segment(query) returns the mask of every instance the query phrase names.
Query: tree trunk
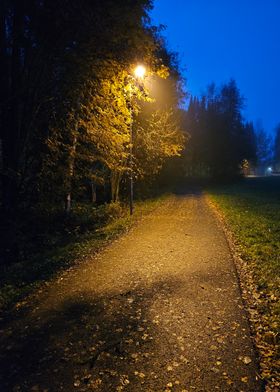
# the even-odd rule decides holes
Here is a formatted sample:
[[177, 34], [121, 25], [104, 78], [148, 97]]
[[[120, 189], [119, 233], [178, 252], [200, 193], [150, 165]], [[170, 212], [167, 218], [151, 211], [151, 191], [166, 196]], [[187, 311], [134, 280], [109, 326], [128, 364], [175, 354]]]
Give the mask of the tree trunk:
[[119, 201], [119, 192], [120, 184], [122, 173], [118, 171], [112, 171], [111, 176], [111, 198], [112, 202], [116, 202]]
[[66, 195], [65, 202], [65, 209], [66, 213], [70, 213], [71, 209], [71, 194], [70, 192]]
[[68, 171], [67, 186], [68, 190], [65, 197], [65, 209], [66, 213], [70, 213], [72, 206], [72, 185], [74, 173], [75, 160], [76, 156], [77, 140], [77, 132], [75, 129], [75, 135], [74, 133], [72, 144], [70, 148], [70, 151]]
[[97, 199], [97, 189], [96, 184], [93, 183], [95, 182], [91, 182], [91, 201], [94, 205], [96, 203]]
[[[8, 33], [3, 28], [0, 34], [1, 57], [4, 57], [2, 67], [5, 67], [6, 72], [1, 72], [9, 82], [4, 82], [4, 89], [5, 93], [4, 104], [2, 100], [1, 126], [2, 130], [3, 154], [3, 175], [2, 179], [3, 193], [3, 207], [7, 212], [15, 209], [17, 204], [18, 188], [18, 177], [19, 169], [18, 165], [21, 146], [22, 124], [22, 80], [23, 48], [24, 26], [24, 16], [23, 1], [17, 0], [14, 4], [12, 11], [13, 15], [10, 36], [5, 38]], [[1, 24], [5, 21], [4, 6], [1, 6]], [[10, 56], [10, 61], [8, 61], [8, 43], [11, 39]]]
[[[20, 0], [16, 0], [13, 2], [0, 1], [0, 80], [1, 84], [0, 95], [0, 136], [2, 148], [1, 155], [1, 163], [2, 167], [1, 174], [1, 203], [2, 215], [0, 231], [1, 242], [3, 242], [5, 251], [3, 257], [3, 261], [16, 261], [17, 257], [16, 230], [17, 212], [19, 197], [19, 154], [21, 150], [22, 118], [22, 112], [23, 98], [21, 94], [22, 90], [22, 67], [24, 54], [23, 50], [24, 34], [24, 2]], [[9, 27], [6, 26], [10, 20]]]

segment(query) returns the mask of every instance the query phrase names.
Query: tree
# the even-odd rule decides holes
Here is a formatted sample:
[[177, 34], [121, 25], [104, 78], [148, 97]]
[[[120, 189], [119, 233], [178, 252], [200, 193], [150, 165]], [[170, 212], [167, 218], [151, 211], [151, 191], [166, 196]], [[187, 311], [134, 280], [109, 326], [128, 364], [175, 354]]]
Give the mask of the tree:
[[155, 56], [160, 58], [164, 66], [160, 67], [158, 72], [148, 77], [144, 83], [150, 99], [141, 102], [139, 106], [139, 112], [135, 119], [133, 134], [134, 143], [133, 150], [134, 159], [133, 160], [135, 177], [144, 185], [145, 181], [155, 180], [156, 177], [162, 169], [166, 161], [181, 155], [187, 140], [187, 136], [182, 126], [180, 105], [184, 102], [186, 94], [183, 88], [182, 79], [179, 69], [176, 53], [169, 52], [166, 48], [164, 40], [157, 34], [158, 48]]
[[255, 129], [256, 135], [257, 156], [257, 160], [258, 166], [261, 172], [263, 172], [268, 164], [270, 163], [271, 159], [271, 145], [270, 140], [267, 134], [261, 124], [262, 123], [257, 123], [256, 130]]
[[[141, 144], [141, 151], [134, 149], [134, 162], [137, 166], [137, 172], [142, 175], [148, 171], [142, 158], [158, 156], [158, 162], [154, 159], [149, 161], [158, 169], [153, 168], [148, 172], [156, 173], [163, 160], [173, 155], [179, 154], [181, 141], [176, 122], [176, 107], [181, 98], [180, 76], [175, 64], [175, 56], [168, 52], [161, 37], [161, 29], [151, 25], [148, 13], [152, 5], [152, 0], [124, 0], [117, 2], [110, 0], [62, 0], [58, 2], [51, 0], [2, 0], [0, 4], [0, 54], [1, 58], [0, 123], [1, 216], [1, 238], [9, 250], [15, 247], [8, 242], [16, 240], [15, 223], [19, 221], [21, 211], [35, 211], [47, 205], [62, 208], [64, 203], [66, 211], [70, 211], [73, 198], [84, 201], [90, 191], [92, 201], [96, 200], [97, 187], [104, 186], [111, 191], [110, 200], [118, 200], [123, 177], [129, 172], [129, 162], [131, 114], [131, 94], [135, 98], [133, 123], [139, 125], [137, 143]], [[164, 91], [169, 91], [168, 107], [163, 108], [150, 102], [146, 107], [146, 117], [138, 115], [144, 107], [143, 102], [148, 101], [146, 91], [139, 86], [132, 87], [130, 80], [131, 68], [139, 62], [143, 62], [149, 70], [149, 75], [156, 78]], [[155, 143], [155, 136], [151, 137], [152, 143], [148, 143], [148, 135], [153, 135], [157, 129], [159, 145]], [[168, 70], [170, 77], [166, 78]]]
[[[131, 120], [127, 85], [131, 66], [139, 61], [145, 62], [152, 75], [159, 74], [164, 68], [164, 58], [159, 55], [164, 46], [159, 37], [159, 29], [151, 25], [148, 14], [152, 4], [152, 0], [124, 0], [120, 2], [109, 0], [82, 0], [78, 3], [74, 0], [62, 0], [58, 2], [51, 0], [2, 0], [0, 4], [0, 76], [1, 80], [0, 99], [0, 161], [1, 177], [1, 238], [7, 245], [15, 236], [14, 224], [20, 210], [38, 208], [41, 202], [47, 201], [60, 206], [66, 199], [66, 209], [70, 209], [72, 196], [83, 198], [89, 186], [94, 194], [96, 185], [111, 183], [112, 199], [117, 200], [121, 178], [128, 168], [127, 160], [129, 147], [128, 132]], [[138, 89], [139, 97], [144, 94]]]
[[193, 98], [190, 101], [188, 110], [186, 116], [186, 126], [191, 136], [189, 145], [185, 152], [186, 172], [192, 176], [210, 176], [214, 178], [225, 178], [234, 177], [240, 175], [242, 163], [244, 159], [255, 161], [255, 144], [254, 133], [252, 125], [244, 123], [242, 115], [243, 99], [234, 80], [231, 80], [218, 88], [213, 84], [208, 87], [206, 94], [203, 95], [201, 99]]
[[274, 161], [275, 169], [278, 171], [280, 171], [280, 123], [276, 128], [275, 132], [274, 149]]
[[154, 176], [159, 173], [165, 160], [170, 157], [179, 156], [184, 146], [184, 136], [180, 128], [175, 114], [170, 110], [168, 111], [155, 111], [148, 117], [141, 121], [143, 122], [137, 124], [135, 131], [134, 142], [134, 165], [137, 177], [141, 179], [146, 176]]
[[118, 64], [114, 77], [118, 77], [120, 67], [126, 70], [140, 58], [153, 69], [158, 68], [162, 62], [155, 54], [159, 46], [156, 36], [157, 29], [149, 25], [148, 12], [151, 6], [151, 0], [124, 1], [116, 4], [110, 0], [80, 1], [79, 5], [73, 0], [64, 0], [57, 3], [50, 0], [41, 1], [37, 0], [5, 0], [1, 2], [0, 15], [1, 22], [0, 33], [1, 75], [2, 81], [0, 119], [1, 124], [2, 166], [1, 176], [2, 192], [2, 207], [8, 215], [23, 203], [32, 205], [42, 192], [38, 187], [38, 176], [46, 177], [42, 169], [42, 162], [45, 162], [45, 153], [51, 143], [55, 129], [63, 134], [58, 140], [67, 138], [65, 154], [69, 153], [69, 158], [64, 161], [64, 165], [68, 162], [68, 176], [72, 177], [73, 156], [79, 152], [76, 148], [79, 118], [79, 102], [85, 103], [84, 89], [92, 82], [96, 89], [102, 85], [101, 80], [113, 81], [112, 71], [108, 65], [114, 66]]

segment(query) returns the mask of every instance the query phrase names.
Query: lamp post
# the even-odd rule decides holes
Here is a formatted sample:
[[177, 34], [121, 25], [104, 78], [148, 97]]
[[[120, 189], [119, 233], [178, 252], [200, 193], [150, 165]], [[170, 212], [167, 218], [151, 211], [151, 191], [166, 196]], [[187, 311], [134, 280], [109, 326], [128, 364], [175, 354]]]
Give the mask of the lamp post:
[[[133, 213], [134, 188], [133, 179], [133, 119], [132, 98], [132, 92], [130, 88], [131, 93], [130, 94], [130, 114], [131, 118], [130, 125], [130, 141], [129, 162], [129, 169], [130, 177], [129, 175], [130, 183], [129, 201], [130, 211], [130, 215], [134, 214]], [[143, 79], [145, 75], [146, 71], [145, 67], [142, 65], [138, 65], [134, 70], [134, 74], [135, 78], [136, 79], [132, 78], [132, 82], [138, 81]]]

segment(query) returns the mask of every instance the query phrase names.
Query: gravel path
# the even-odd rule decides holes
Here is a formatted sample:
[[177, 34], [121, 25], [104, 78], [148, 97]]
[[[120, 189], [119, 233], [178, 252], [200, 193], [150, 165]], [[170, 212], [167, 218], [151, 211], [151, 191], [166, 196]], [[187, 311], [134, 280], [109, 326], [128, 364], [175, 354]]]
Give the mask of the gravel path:
[[262, 390], [257, 377], [256, 361], [232, 259], [226, 240], [203, 196], [197, 194], [172, 197], [161, 207], [145, 218], [127, 234], [120, 238], [99, 254], [64, 274], [36, 297], [38, 305], [22, 320], [17, 321], [8, 329], [4, 331], [0, 353], [2, 376], [0, 391], [101, 391], [105, 392], [118, 391], [138, 392], [175, 391], [248, 391], [257, 392]]

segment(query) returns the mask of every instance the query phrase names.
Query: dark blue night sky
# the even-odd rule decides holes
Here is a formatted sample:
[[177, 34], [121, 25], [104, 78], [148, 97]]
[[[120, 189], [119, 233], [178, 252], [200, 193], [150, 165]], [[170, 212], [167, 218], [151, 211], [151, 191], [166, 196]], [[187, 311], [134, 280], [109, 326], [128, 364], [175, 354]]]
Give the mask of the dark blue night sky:
[[239, 88], [246, 99], [246, 107], [244, 114], [247, 119], [254, 121], [260, 119], [265, 129], [271, 133], [280, 120], [280, 0], [154, 0], [154, 9], [151, 15], [154, 23], [166, 25], [165, 35], [170, 48], [179, 53], [180, 62], [187, 80], [187, 91], [198, 96], [210, 82], [221, 83], [227, 81], [231, 78], [235, 79]]

